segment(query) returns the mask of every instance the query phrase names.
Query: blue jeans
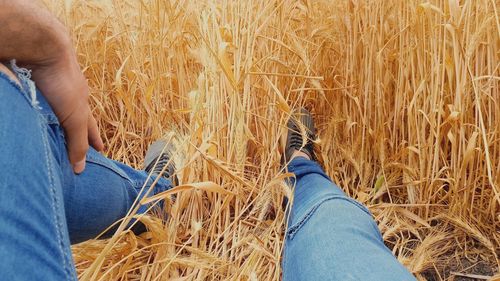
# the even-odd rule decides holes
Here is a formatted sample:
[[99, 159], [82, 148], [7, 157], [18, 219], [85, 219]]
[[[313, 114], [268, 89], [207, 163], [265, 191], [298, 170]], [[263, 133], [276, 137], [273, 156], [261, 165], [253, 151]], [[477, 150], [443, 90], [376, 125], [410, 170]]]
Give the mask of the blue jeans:
[[[147, 182], [147, 174], [106, 158], [91, 148], [88, 152], [86, 170], [80, 175], [75, 175], [68, 160], [63, 132], [56, 117], [43, 97], [39, 92], [32, 92], [31, 81], [20, 75], [22, 86], [17, 85], [0, 71], [0, 196], [0, 280], [77, 280], [71, 253], [70, 244], [93, 238], [119, 219], [123, 218], [136, 200], [145, 194], [140, 193], [141, 186], [151, 184], [153, 180]], [[288, 167], [296, 176], [295, 194], [286, 237], [283, 264], [283, 279], [288, 280], [415, 280], [384, 245], [376, 225], [366, 208], [348, 197], [330, 181], [317, 163], [298, 157]], [[172, 184], [163, 178], [155, 185], [153, 194], [169, 189]], [[145, 212], [144, 205], [139, 212]]]
[[[106, 158], [91, 148], [87, 155], [86, 171], [79, 175], [75, 175], [68, 159], [63, 132], [56, 117], [42, 95], [34, 90], [32, 82], [24, 76], [20, 74], [21, 86], [8, 78], [4, 73], [0, 72], [0, 273], [0, 280], [77, 280], [71, 252], [70, 244], [93, 238], [117, 221], [124, 217], [137, 198], [143, 196], [145, 192], [139, 193], [145, 183], [146, 189], [153, 179], [146, 184], [147, 172], [135, 170], [123, 164]], [[169, 181], [163, 178], [155, 185], [153, 194], [169, 189], [171, 185]], [[148, 206], [142, 206], [139, 212], [144, 212]]]
[[358, 280], [403, 281], [416, 279], [401, 265], [384, 244], [380, 233], [376, 224], [367, 208], [353, 199], [346, 196], [329, 178], [318, 164], [305, 158], [297, 157], [288, 166], [289, 171], [295, 174], [295, 183], [293, 204], [289, 217], [282, 264], [284, 280], [337, 280], [341, 281]]

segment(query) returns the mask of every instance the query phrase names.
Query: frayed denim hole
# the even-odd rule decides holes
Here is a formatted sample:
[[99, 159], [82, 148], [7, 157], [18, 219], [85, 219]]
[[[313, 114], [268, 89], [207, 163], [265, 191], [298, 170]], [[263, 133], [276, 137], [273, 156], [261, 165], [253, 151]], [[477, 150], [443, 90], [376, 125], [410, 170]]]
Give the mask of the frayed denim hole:
[[10, 61], [10, 67], [17, 76], [21, 83], [24, 90], [24, 94], [25, 92], [33, 108], [41, 109], [38, 102], [36, 92], [36, 87], [34, 81], [31, 80], [31, 70], [29, 70], [25, 68], [18, 67], [15, 59], [14, 59]]

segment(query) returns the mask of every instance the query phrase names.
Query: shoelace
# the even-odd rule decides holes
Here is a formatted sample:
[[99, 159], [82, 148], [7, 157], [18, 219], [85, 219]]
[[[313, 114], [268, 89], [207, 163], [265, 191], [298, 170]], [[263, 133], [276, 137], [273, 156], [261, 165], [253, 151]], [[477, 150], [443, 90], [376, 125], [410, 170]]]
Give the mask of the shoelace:
[[154, 165], [152, 172], [153, 174], [160, 175], [160, 174], [165, 166], [169, 165], [161, 176], [165, 178], [169, 178], [172, 176], [173, 172], [172, 162], [170, 162], [170, 157], [165, 152], [158, 157], [160, 158], [156, 160], [151, 163], [151, 165]]
[[302, 135], [298, 126], [295, 122], [293, 122], [290, 127], [290, 138], [289, 140], [290, 148], [301, 151], [305, 152], [313, 159], [315, 158], [313, 150], [314, 148], [312, 141], [314, 137], [310, 131], [306, 128], [306, 135], [307, 139], [305, 144], [302, 142], [304, 141]]
[[298, 150], [303, 147], [303, 139], [302, 135], [298, 132], [296, 132], [295, 127], [291, 134], [290, 142], [290, 146], [297, 150]]

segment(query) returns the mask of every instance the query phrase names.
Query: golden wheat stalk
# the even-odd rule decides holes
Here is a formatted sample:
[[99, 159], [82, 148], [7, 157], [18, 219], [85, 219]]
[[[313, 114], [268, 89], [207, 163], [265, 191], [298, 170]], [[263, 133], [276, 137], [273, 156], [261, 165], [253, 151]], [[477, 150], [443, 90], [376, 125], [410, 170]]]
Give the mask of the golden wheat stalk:
[[73, 247], [77, 270], [82, 280], [276, 280], [280, 278], [280, 263], [285, 223], [282, 198], [291, 191], [283, 182], [279, 163], [282, 151], [280, 142], [291, 109], [305, 104], [314, 112], [320, 131], [321, 157], [327, 173], [351, 196], [368, 205], [378, 221], [385, 240], [402, 262], [421, 280], [430, 277], [445, 279], [451, 270], [468, 273], [467, 264], [485, 264], [498, 271], [500, 240], [500, 41], [499, 4], [497, 0], [370, 1], [214, 0], [195, 1], [185, 0], [66, 1], [47, 0], [48, 5], [68, 25], [74, 36], [80, 60], [92, 90], [92, 101], [107, 147], [107, 156], [139, 168], [144, 152], [151, 141], [173, 130], [177, 134], [175, 159], [181, 184], [175, 203], [166, 204], [167, 219], [163, 221], [153, 217], [141, 218], [150, 230], [138, 238], [124, 228], [110, 240], [93, 240]]

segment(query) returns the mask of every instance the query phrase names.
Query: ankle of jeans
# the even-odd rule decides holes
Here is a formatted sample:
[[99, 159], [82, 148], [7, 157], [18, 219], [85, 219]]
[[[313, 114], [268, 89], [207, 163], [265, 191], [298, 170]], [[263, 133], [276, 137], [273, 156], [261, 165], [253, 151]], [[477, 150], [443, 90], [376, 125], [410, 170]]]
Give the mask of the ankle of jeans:
[[317, 174], [322, 176], [330, 181], [332, 180], [326, 175], [326, 174], [319, 164], [315, 161], [314, 160], [310, 160], [304, 157], [296, 157], [289, 163], [288, 167], [288, 171], [294, 174], [297, 180], [304, 176], [308, 175], [309, 174]]

